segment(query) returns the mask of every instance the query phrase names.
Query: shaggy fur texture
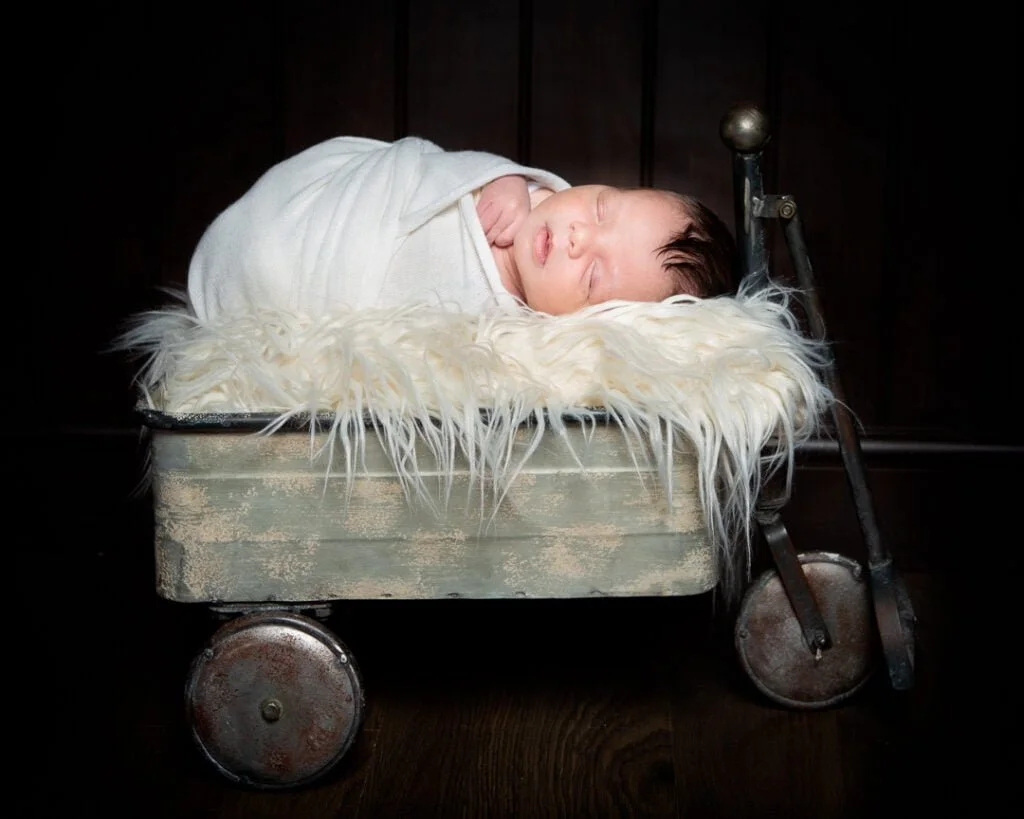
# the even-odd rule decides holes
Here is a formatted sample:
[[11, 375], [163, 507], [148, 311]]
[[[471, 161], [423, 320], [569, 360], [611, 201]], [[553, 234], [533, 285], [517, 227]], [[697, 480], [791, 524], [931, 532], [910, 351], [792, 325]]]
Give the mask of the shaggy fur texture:
[[[144, 357], [137, 384], [147, 405], [172, 414], [270, 412], [277, 416], [268, 433], [295, 416], [329, 418], [331, 458], [343, 457], [347, 476], [359, 474], [367, 434], [377, 434], [411, 496], [430, 500], [415, 458], [417, 441], [426, 445], [444, 473], [464, 457], [474, 480], [501, 496], [545, 434], [562, 434], [567, 423], [590, 423], [608, 417], [621, 427], [637, 464], [655, 464], [670, 497], [672, 457], [680, 446], [695, 452], [699, 467], [699, 492], [710, 537], [718, 549], [723, 590], [733, 597], [748, 567], [754, 506], [761, 483], [781, 469], [789, 486], [795, 445], [815, 435], [832, 398], [821, 377], [829, 360], [826, 346], [803, 337], [791, 308], [792, 291], [775, 286], [704, 301], [681, 295], [660, 303], [610, 303], [554, 318], [526, 310], [473, 315], [426, 306], [335, 313], [318, 321], [287, 313], [260, 313], [213, 325], [199, 323], [183, 303], [138, 316], [117, 345]], [[513, 434], [524, 425], [531, 431], [526, 451], [513, 447]]]

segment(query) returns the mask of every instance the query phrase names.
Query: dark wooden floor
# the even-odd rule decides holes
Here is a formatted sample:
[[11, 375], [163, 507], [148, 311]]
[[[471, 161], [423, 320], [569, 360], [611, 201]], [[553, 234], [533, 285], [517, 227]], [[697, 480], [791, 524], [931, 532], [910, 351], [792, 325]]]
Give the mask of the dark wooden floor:
[[[130, 498], [137, 443], [123, 436], [66, 436], [40, 446], [33, 438], [7, 439], [24, 493], [16, 493], [7, 518], [24, 521], [7, 545], [21, 555], [14, 583], [25, 599], [8, 632], [9, 684], [7, 745], [29, 773], [7, 778], [19, 806], [12, 815], [182, 817], [620, 817], [807, 817], [920, 816], [959, 807], [972, 816], [990, 816], [1006, 787], [1020, 737], [1014, 699], [998, 694], [1014, 669], [1013, 621], [997, 619], [1008, 612], [1020, 539], [1002, 534], [1006, 557], [997, 570], [986, 556], [1012, 514], [1019, 462], [949, 461], [913, 466], [877, 464], [871, 472], [883, 524], [904, 570], [919, 617], [917, 687], [897, 694], [880, 675], [852, 701], [825, 712], [785, 711], [761, 697], [740, 670], [731, 646], [729, 612], [715, 611], [710, 597], [659, 600], [364, 602], [341, 604], [329, 623], [361, 665], [369, 708], [364, 728], [352, 751], [329, 780], [294, 793], [257, 793], [234, 787], [208, 769], [188, 742], [182, 709], [182, 689], [190, 660], [215, 627], [204, 612], [160, 601], [153, 592], [148, 500]], [[854, 551], [860, 540], [846, 502], [842, 473], [833, 465], [808, 463], [802, 467], [789, 521], [798, 548]]]

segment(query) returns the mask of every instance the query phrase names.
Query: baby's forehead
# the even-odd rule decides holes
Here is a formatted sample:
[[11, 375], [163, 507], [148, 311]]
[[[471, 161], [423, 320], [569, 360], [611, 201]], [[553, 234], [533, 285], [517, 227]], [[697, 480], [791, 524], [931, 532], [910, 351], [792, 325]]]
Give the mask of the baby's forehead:
[[670, 192], [657, 189], [643, 188], [631, 188], [627, 189], [617, 189], [616, 195], [629, 202], [628, 215], [634, 219], [650, 221], [657, 224], [663, 232], [675, 234], [686, 228], [692, 220], [693, 216], [686, 204], [681, 198]]
[[683, 198], [671, 191], [655, 188], [631, 187], [629, 188], [611, 188], [621, 194], [648, 201], [658, 206], [683, 214], [688, 214], [689, 210]]

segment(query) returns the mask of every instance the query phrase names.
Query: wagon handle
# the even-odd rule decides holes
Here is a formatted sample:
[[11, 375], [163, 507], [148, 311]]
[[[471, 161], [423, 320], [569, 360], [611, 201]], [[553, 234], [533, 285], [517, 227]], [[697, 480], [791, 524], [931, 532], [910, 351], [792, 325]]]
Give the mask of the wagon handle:
[[[763, 219], [776, 218], [783, 220], [786, 243], [797, 275], [812, 334], [821, 341], [827, 340], [824, 320], [796, 201], [790, 196], [764, 195], [760, 158], [771, 136], [767, 118], [757, 105], [745, 103], [733, 107], [723, 118], [720, 131], [723, 140], [733, 151], [737, 240], [740, 246], [744, 275], [767, 283], [770, 279]], [[906, 690], [914, 685], [914, 614], [909, 596], [901, 579], [894, 569], [891, 556], [883, 546], [865, 470], [859, 436], [847, 402], [834, 358], [826, 369], [827, 383], [833, 394], [832, 413], [848, 483], [866, 545], [875, 615], [892, 684], [896, 690]]]

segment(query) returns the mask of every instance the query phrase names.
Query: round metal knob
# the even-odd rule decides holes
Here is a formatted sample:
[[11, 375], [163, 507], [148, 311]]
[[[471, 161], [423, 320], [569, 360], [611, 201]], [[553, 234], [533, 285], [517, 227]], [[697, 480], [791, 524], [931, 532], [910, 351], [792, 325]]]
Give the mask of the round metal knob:
[[272, 698], [268, 698], [260, 704], [261, 715], [266, 722], [275, 722], [281, 718], [283, 710], [281, 703], [277, 700]]
[[766, 116], [758, 106], [752, 103], [741, 103], [732, 107], [723, 117], [720, 124], [720, 135], [725, 144], [733, 151], [741, 153], [756, 153], [762, 150], [770, 138], [769, 124]]

